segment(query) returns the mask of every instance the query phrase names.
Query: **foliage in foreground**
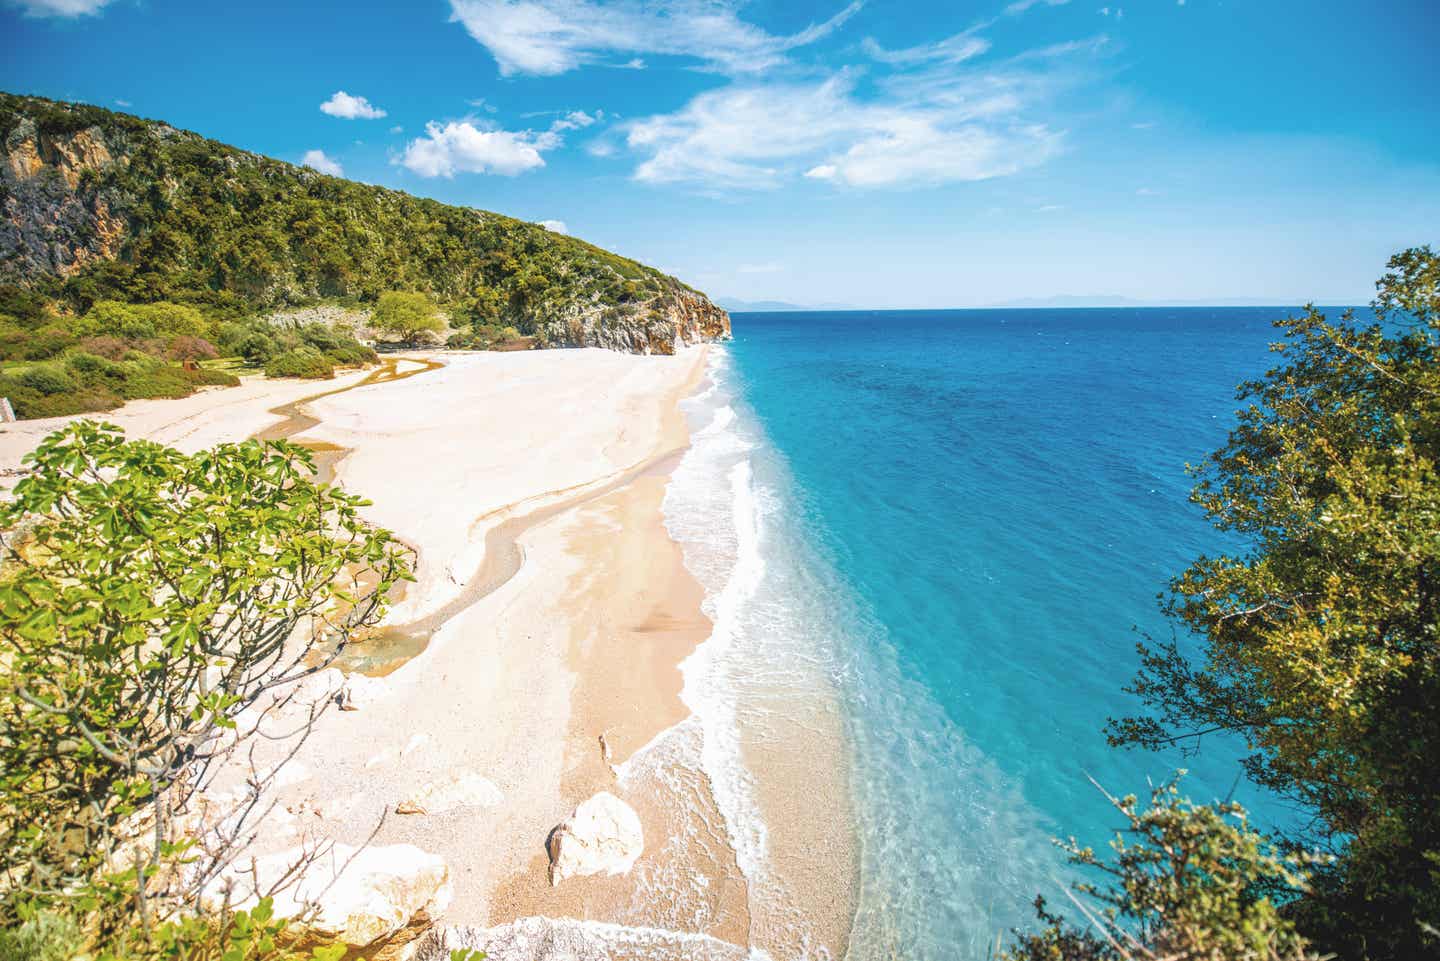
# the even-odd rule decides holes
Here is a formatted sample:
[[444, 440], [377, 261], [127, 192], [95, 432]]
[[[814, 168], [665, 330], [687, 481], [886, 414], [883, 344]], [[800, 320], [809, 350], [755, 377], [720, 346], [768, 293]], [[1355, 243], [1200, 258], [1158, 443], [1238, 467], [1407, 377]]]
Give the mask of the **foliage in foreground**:
[[1166, 610], [1181, 628], [1205, 639], [1200, 657], [1191, 658], [1178, 641], [1142, 643], [1143, 668], [1133, 687], [1150, 713], [1111, 724], [1113, 742], [1157, 747], [1220, 730], [1241, 735], [1254, 751], [1246, 763], [1252, 778], [1316, 811], [1318, 838], [1337, 858], [1314, 877], [1313, 892], [1293, 907], [1294, 916], [1316, 943], [1347, 958], [1416, 958], [1440, 952], [1440, 779], [1440, 535], [1440, 260], [1428, 247], [1403, 252], [1390, 261], [1373, 306], [1382, 323], [1359, 328], [1350, 314], [1333, 324], [1314, 310], [1278, 323], [1286, 339], [1273, 347], [1283, 362], [1261, 379], [1239, 388], [1245, 406], [1227, 442], [1200, 471], [1194, 497], [1220, 529], [1241, 534], [1253, 548], [1241, 556], [1201, 557], [1174, 582]]
[[1018, 934], [1015, 944], [999, 956], [1006, 961], [1295, 961], [1316, 957], [1291, 920], [1284, 917], [1274, 899], [1278, 895], [1293, 897], [1303, 889], [1312, 857], [1280, 854], [1248, 824], [1244, 809], [1237, 804], [1196, 805], [1181, 797], [1174, 781], [1154, 789], [1147, 808], [1141, 809], [1135, 796], [1109, 799], [1126, 823], [1111, 845], [1114, 858], [1107, 860], [1072, 839], [1063, 845], [1072, 863], [1094, 869], [1107, 879], [1104, 884], [1078, 884], [1076, 905], [1088, 922], [1078, 926], [1049, 911], [1043, 898], [1036, 899], [1037, 914], [1045, 927], [1037, 933]]
[[[190, 455], [147, 441], [126, 441], [117, 427], [81, 421], [47, 437], [26, 461], [29, 471], [0, 510], [0, 632], [0, 827], [0, 928], [51, 916], [75, 919], [88, 943], [116, 951], [137, 925], [145, 944], [162, 935], [159, 919], [193, 914], [214, 924], [206, 899], [267, 810], [261, 802], [280, 765], [257, 769], [243, 748], [253, 736], [302, 738], [325, 705], [291, 706], [296, 681], [325, 666], [356, 630], [379, 621], [388, 588], [409, 572], [406, 556], [390, 535], [360, 519], [361, 498], [312, 482], [314, 464], [306, 450], [284, 442], [228, 444]], [[246, 791], [218, 816], [197, 814], [198, 800], [225, 763], [246, 764]], [[287, 708], [285, 736], [261, 729], [272, 713]]]

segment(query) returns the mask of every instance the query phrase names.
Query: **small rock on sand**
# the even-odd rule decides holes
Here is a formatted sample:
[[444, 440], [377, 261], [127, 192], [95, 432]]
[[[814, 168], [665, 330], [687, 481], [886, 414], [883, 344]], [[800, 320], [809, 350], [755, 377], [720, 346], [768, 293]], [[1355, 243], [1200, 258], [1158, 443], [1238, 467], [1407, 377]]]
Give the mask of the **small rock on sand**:
[[[274, 911], [278, 917], [292, 917], [301, 914], [307, 904], [318, 901], [318, 912], [308, 926], [319, 936], [336, 938], [348, 945], [360, 948], [437, 917], [452, 898], [448, 867], [442, 858], [409, 844], [370, 847], [359, 850], [338, 843], [321, 857], [306, 865], [298, 882], [275, 895]], [[255, 903], [255, 893], [244, 889], [258, 883], [262, 890], [287, 875], [306, 855], [299, 848], [255, 859], [253, 877], [247, 860], [245, 871], [219, 880], [209, 898], [218, 901], [223, 895], [223, 883], [228, 880], [239, 888], [232, 896], [239, 907]]]
[[490, 780], [477, 774], [470, 773], [460, 775], [442, 783], [428, 783], [396, 804], [396, 814], [439, 814], [465, 807], [494, 807], [504, 802], [504, 796]]
[[579, 805], [568, 819], [554, 829], [547, 844], [551, 860], [550, 875], [551, 885], [557, 885], [566, 878], [599, 874], [616, 875], [628, 872], [643, 851], [643, 834], [638, 816], [627, 804], [608, 792], [600, 792]]
[[344, 685], [338, 696], [339, 706], [342, 711], [355, 711], [363, 708], [389, 693], [389, 686], [385, 681], [358, 674], [352, 674], [346, 677]]

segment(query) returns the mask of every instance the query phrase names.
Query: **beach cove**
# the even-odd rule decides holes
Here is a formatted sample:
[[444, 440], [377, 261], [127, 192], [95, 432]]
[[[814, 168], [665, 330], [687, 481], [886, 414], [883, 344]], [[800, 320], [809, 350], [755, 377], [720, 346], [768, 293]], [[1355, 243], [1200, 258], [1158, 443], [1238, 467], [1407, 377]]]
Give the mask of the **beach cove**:
[[[264, 862], [316, 840], [379, 851], [408, 845], [444, 861], [445, 889], [406, 933], [412, 957], [464, 944], [485, 947], [497, 958], [532, 956], [537, 937], [602, 957], [745, 957], [752, 949], [774, 957], [843, 957], [849, 932], [856, 867], [838, 707], [815, 686], [787, 729], [744, 736], [734, 704], [717, 697], [707, 652], [728, 581], [691, 530], [671, 487], [686, 467], [692, 427], [702, 433], [725, 415], [685, 399], [713, 395], [711, 347], [696, 347], [672, 357], [634, 356], [599, 350], [393, 356], [378, 370], [345, 373], [326, 386], [258, 379], [176, 401], [137, 401], [102, 416], [128, 433], [190, 450], [250, 436], [285, 437], [314, 449], [323, 476], [373, 501], [365, 514], [416, 551], [416, 575], [373, 638], [353, 644], [340, 661], [366, 693], [357, 710], [328, 710], [276, 779], [270, 813], [248, 852]], [[617, 795], [640, 815], [645, 849], [629, 873], [548, 881], [547, 837], [581, 802], [602, 790]], [[0, 435], [0, 460], [8, 469], [68, 417], [10, 425]], [[459, 782], [469, 793], [451, 806], [414, 802]], [[261, 763], [277, 763], [292, 750], [277, 746]]]

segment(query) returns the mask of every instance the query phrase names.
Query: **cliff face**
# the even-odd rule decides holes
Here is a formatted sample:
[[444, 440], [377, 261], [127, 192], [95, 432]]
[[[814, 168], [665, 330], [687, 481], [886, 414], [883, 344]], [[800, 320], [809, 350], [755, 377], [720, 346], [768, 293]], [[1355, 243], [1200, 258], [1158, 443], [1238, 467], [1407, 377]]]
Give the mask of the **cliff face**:
[[0, 277], [17, 280], [49, 273], [69, 278], [89, 264], [118, 258], [127, 225], [115, 212], [116, 191], [80, 190], [81, 179], [87, 173], [97, 173], [116, 163], [99, 128], [43, 135], [32, 120], [24, 119], [4, 139], [4, 161], [0, 168], [0, 196], [3, 200], [3, 224], [0, 228]]
[[731, 334], [729, 315], [700, 294], [687, 290], [678, 290], [641, 305], [627, 305], [596, 310], [577, 309], [565, 315], [547, 320], [539, 329], [542, 337], [548, 344], [570, 346], [596, 346], [624, 352], [652, 354], [672, 354], [684, 346], [729, 338]]
[[550, 346], [596, 346], [631, 352], [670, 353], [682, 345], [729, 337], [729, 316], [700, 293], [659, 271], [565, 235], [494, 213], [453, 206], [332, 177], [244, 151], [159, 123], [97, 108], [0, 93], [0, 281], [68, 302], [76, 311], [101, 298], [135, 301], [174, 300], [249, 312], [282, 310], [323, 300], [371, 301], [385, 290], [420, 290], [476, 323], [510, 325]]

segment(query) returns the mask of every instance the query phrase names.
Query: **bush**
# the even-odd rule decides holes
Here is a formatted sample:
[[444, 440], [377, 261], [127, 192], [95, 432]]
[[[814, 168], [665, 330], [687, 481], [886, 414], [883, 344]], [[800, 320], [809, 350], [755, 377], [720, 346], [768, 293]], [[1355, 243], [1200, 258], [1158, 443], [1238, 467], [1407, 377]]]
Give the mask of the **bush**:
[[31, 360], [47, 360], [54, 357], [75, 343], [76, 339], [70, 331], [59, 325], [52, 325], [30, 333], [26, 338], [22, 353], [22, 359]]
[[326, 356], [332, 360], [337, 366], [359, 366], [370, 363], [374, 363], [378, 358], [376, 352], [371, 348], [353, 342], [341, 345], [326, 351]]
[[217, 325], [213, 341], [222, 353], [226, 355], [237, 355], [241, 353], [240, 344], [252, 333], [251, 329], [242, 324], [231, 322], [227, 322]]
[[0, 396], [9, 397], [18, 419], [30, 419], [69, 415], [86, 412], [113, 409], [123, 402], [113, 391], [89, 388], [46, 395], [22, 383], [16, 378], [0, 375]]
[[249, 363], [262, 366], [278, 353], [277, 345], [273, 339], [265, 334], [256, 332], [245, 337], [238, 345], [238, 353]]
[[192, 370], [179, 369], [178, 374], [189, 383], [195, 386], [237, 386], [241, 383], [238, 377], [228, 372], [203, 368]]
[[68, 961], [80, 954], [83, 947], [83, 938], [78, 924], [71, 917], [47, 912], [42, 912], [7, 930], [0, 930], [0, 961]]
[[123, 364], [107, 358], [84, 352], [77, 352], [66, 356], [65, 363], [70, 372], [84, 384], [90, 385], [100, 380], [120, 381], [126, 376], [127, 369]]
[[309, 379], [327, 379], [333, 376], [333, 364], [328, 358], [311, 348], [300, 348], [275, 355], [265, 365], [265, 374], [270, 377], [293, 377]]
[[62, 367], [51, 364], [39, 364], [22, 371], [17, 378], [21, 384], [46, 395], [62, 393], [76, 389], [77, 385], [75, 381]]
[[118, 388], [119, 395], [126, 399], [180, 398], [189, 395], [192, 391], [192, 385], [184, 376], [184, 372], [179, 367], [144, 368], [132, 367]]
[[1129, 961], [1136, 958], [1182, 961], [1314, 961], [1317, 956], [1292, 922], [1282, 916], [1274, 896], [1289, 900], [1305, 889], [1308, 870], [1321, 859], [1309, 854], [1284, 855], [1249, 825], [1243, 808], [1236, 804], [1196, 805], [1180, 796], [1174, 780], [1152, 790], [1149, 807], [1141, 808], [1135, 796], [1109, 799], [1125, 823], [1110, 845], [1115, 857], [1107, 860], [1072, 840], [1062, 845], [1073, 863], [1091, 868], [1104, 883], [1078, 883], [1075, 902], [1086, 915], [1086, 923], [1075, 927], [1047, 910], [1043, 896], [1035, 899], [1036, 912], [1045, 926], [1039, 933], [1018, 933], [1015, 945], [999, 954], [1001, 961]]
[[197, 361], [217, 358], [219, 354], [215, 346], [203, 338], [191, 335], [178, 335], [170, 341], [167, 351], [167, 355], [170, 359], [182, 361], [188, 360]]
[[123, 359], [130, 348], [122, 339], [110, 336], [96, 336], [82, 339], [77, 346], [83, 351], [90, 354], [116, 361]]

